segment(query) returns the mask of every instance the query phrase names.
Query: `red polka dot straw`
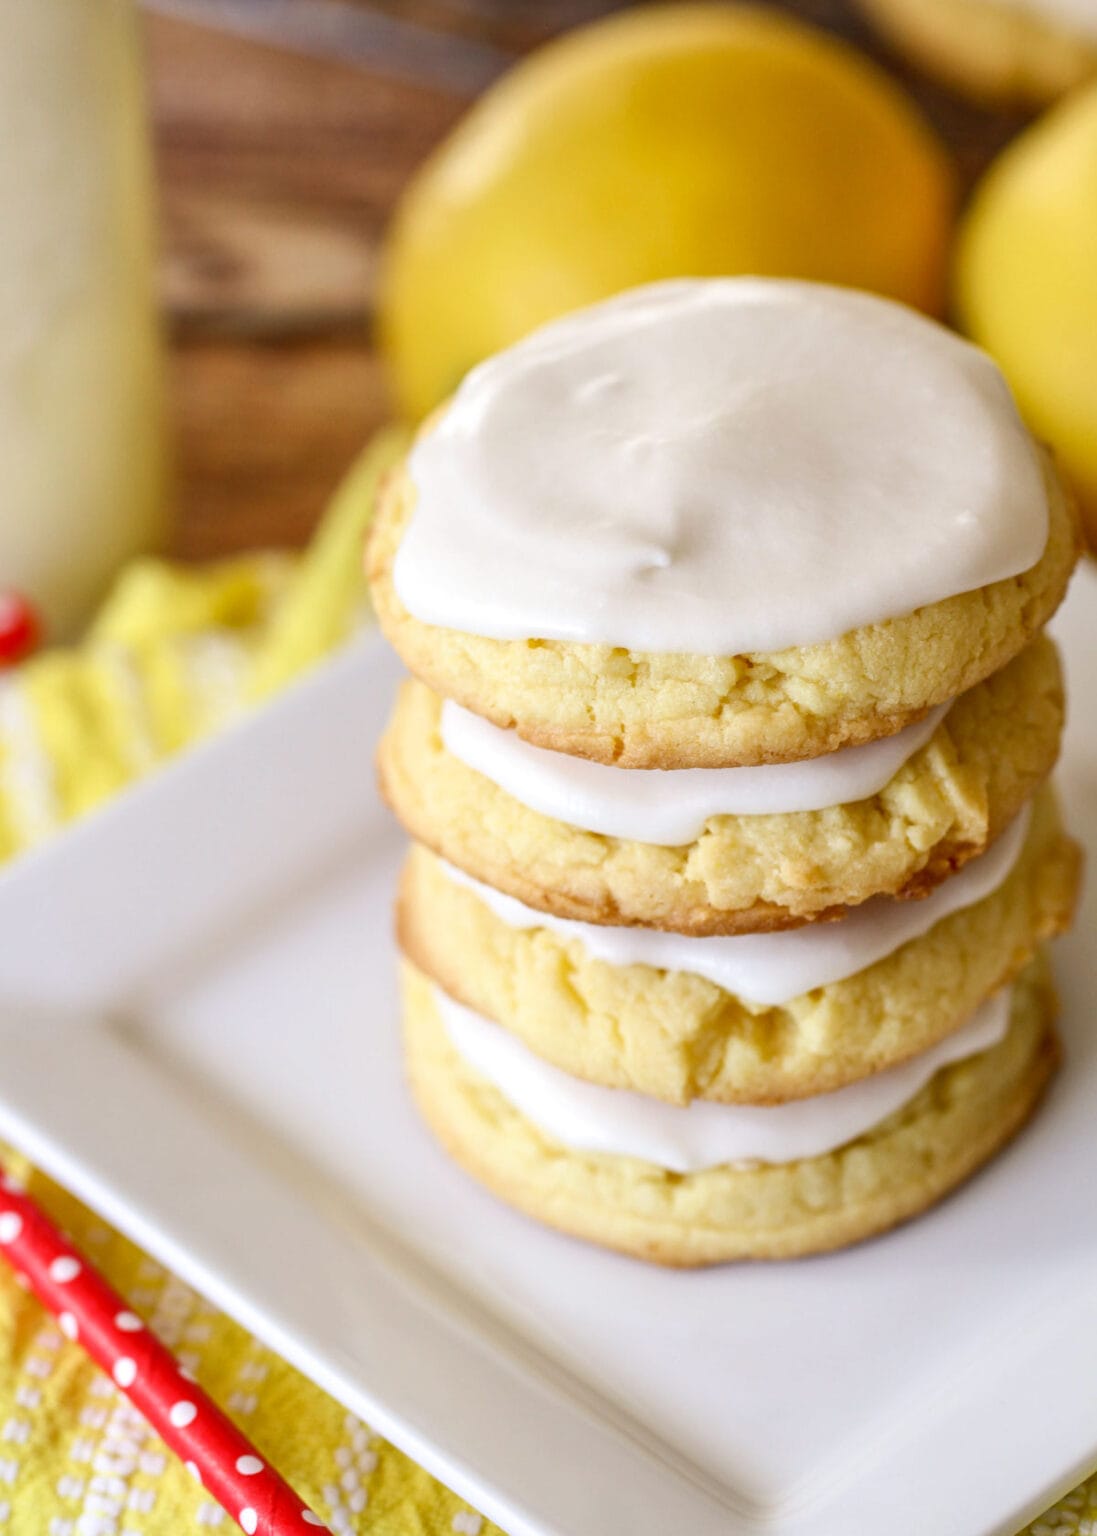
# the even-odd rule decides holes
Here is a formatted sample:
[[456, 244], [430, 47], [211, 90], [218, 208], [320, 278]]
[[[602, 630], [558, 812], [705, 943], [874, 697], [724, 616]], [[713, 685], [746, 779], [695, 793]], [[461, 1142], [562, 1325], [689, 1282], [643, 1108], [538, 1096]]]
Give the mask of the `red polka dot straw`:
[[178, 1363], [122, 1299], [71, 1245], [16, 1181], [6, 1175], [0, 1176], [0, 1253], [26, 1280], [41, 1302], [56, 1316], [62, 1334], [79, 1345], [107, 1373], [191, 1473], [249, 1536], [296, 1536], [325, 1527]]

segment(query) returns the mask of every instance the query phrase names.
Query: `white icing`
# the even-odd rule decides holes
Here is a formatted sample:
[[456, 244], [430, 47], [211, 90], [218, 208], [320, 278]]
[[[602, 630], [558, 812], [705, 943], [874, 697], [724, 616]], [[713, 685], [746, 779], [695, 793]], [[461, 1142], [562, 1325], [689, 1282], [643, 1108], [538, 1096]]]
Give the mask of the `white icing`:
[[1087, 37], [1097, 39], [1097, 0], [1000, 0], [1009, 8], [1075, 31]]
[[441, 738], [447, 751], [528, 808], [586, 831], [652, 844], [680, 846], [697, 840], [711, 816], [810, 812], [869, 798], [883, 789], [907, 761], [929, 741], [949, 708], [947, 703], [893, 736], [800, 761], [752, 767], [675, 769], [671, 770], [619, 768], [536, 746], [447, 700], [441, 711]]
[[1031, 812], [1026, 808], [983, 856], [971, 861], [922, 900], [898, 901], [884, 897], [864, 903], [840, 921], [817, 923], [781, 932], [732, 936], [695, 937], [640, 927], [615, 927], [565, 919], [533, 909], [446, 864], [448, 878], [470, 889], [509, 927], [522, 930], [546, 928], [568, 939], [578, 940], [593, 958], [618, 966], [638, 965], [702, 976], [732, 995], [759, 1006], [781, 1006], [802, 995], [854, 975], [925, 934], [946, 917], [986, 898], [1002, 885], [1016, 864], [1029, 826]]
[[680, 1174], [722, 1165], [750, 1163], [778, 1164], [820, 1156], [863, 1135], [911, 1100], [940, 1068], [994, 1047], [1007, 1033], [1010, 1013], [1010, 989], [995, 994], [962, 1028], [912, 1060], [831, 1093], [773, 1106], [733, 1105], [697, 1100], [686, 1106], [676, 1106], [626, 1090], [611, 1089], [578, 1080], [535, 1056], [515, 1035], [462, 1006], [435, 987], [434, 997], [449, 1038], [462, 1058], [550, 1137], [572, 1149], [636, 1158]]
[[416, 619], [485, 637], [599, 642], [644, 651], [732, 655], [821, 642], [1021, 572], [1038, 562], [1047, 540], [1048, 507], [1038, 456], [998, 369], [985, 354], [915, 312], [875, 296], [800, 282], [738, 278], [676, 281], [648, 286], [552, 323], [469, 373], [437, 426], [418, 441], [408, 465], [418, 499], [393, 567], [397, 594]]

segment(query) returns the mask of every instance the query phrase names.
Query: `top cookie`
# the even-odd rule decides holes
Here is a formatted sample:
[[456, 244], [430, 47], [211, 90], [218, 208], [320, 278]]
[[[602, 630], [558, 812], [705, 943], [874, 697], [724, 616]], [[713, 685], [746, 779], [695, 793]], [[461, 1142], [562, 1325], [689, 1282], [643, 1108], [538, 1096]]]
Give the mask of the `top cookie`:
[[1002, 378], [986, 356], [914, 312], [864, 294], [793, 282], [734, 279], [657, 284], [555, 323], [474, 371], [386, 489], [370, 549], [370, 575], [381, 624], [409, 666], [439, 691], [542, 746], [632, 767], [727, 766], [795, 760], [891, 734], [1006, 663], [1055, 611], [1077, 555], [1077, 527], [1060, 486], [1021, 424]]

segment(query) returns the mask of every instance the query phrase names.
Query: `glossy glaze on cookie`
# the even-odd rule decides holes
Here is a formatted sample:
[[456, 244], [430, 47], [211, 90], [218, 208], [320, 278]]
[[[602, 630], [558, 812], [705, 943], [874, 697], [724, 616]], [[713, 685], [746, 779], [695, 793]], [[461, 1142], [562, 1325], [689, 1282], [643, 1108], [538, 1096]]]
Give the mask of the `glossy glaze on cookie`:
[[987, 355], [916, 312], [871, 295], [809, 283], [737, 278], [652, 284], [553, 322], [472, 371], [408, 460], [415, 505], [393, 571], [395, 591], [410, 614], [425, 623], [501, 640], [552, 639], [649, 651], [731, 655], [815, 645], [1020, 574], [1037, 564], [1047, 541], [1049, 504], [1038, 456], [999, 371]]

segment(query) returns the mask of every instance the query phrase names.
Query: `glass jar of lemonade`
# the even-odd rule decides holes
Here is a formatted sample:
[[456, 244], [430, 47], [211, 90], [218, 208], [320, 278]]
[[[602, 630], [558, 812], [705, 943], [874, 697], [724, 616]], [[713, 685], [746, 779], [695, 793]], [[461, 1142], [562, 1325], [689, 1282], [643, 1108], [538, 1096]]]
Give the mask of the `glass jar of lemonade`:
[[111, 576], [126, 558], [159, 542], [165, 514], [162, 358], [154, 301], [152, 196], [134, 0], [5, 0], [0, 26], [0, 593], [24, 594], [44, 622], [49, 639], [69, 636], [86, 617]]

